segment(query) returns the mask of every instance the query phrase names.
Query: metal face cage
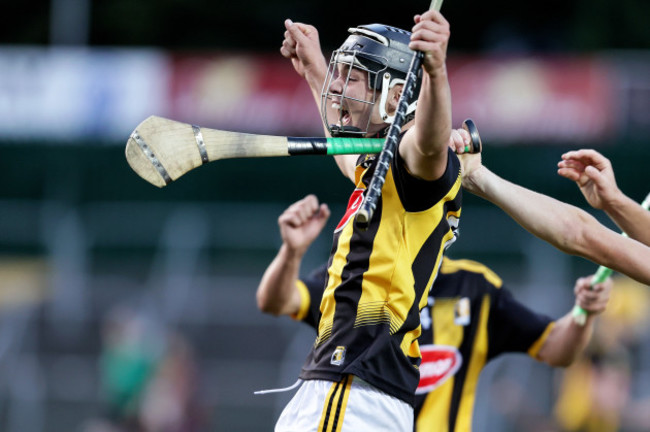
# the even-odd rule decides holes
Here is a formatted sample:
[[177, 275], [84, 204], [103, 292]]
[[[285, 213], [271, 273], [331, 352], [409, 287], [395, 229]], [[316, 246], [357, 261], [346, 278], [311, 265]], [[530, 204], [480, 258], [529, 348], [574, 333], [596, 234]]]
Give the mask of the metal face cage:
[[[330, 134], [335, 137], [345, 136], [360, 137], [365, 137], [369, 133], [372, 112], [377, 101], [377, 97], [382, 88], [382, 81], [386, 78], [384, 73], [387, 69], [385, 58], [364, 53], [363, 57], [358, 55], [358, 51], [340, 49], [333, 52], [330, 60], [326, 77], [321, 94], [321, 116]], [[347, 90], [354, 70], [365, 72], [367, 79], [368, 92], [363, 99], [357, 95], [353, 95]], [[367, 109], [356, 109], [356, 113], [363, 112], [364, 114], [352, 119], [353, 124], [344, 125], [344, 117], [347, 111], [346, 106], [365, 104]], [[335, 81], [339, 86], [333, 88]], [[342, 86], [337, 82], [342, 80]]]

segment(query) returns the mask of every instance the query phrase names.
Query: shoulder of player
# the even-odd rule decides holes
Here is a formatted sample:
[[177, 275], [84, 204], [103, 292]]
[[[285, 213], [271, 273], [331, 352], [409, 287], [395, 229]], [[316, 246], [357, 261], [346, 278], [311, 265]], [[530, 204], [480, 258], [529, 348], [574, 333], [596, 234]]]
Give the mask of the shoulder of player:
[[355, 173], [356, 167], [360, 162], [360, 155], [335, 155], [334, 158], [337, 165], [339, 169], [345, 177], [349, 178], [354, 184], [355, 181]]
[[457, 260], [444, 257], [440, 270], [441, 273], [449, 275], [454, 274], [458, 274], [462, 272], [474, 274], [482, 277], [489, 282], [489, 283], [497, 288], [501, 288], [503, 284], [502, 279], [492, 270], [483, 264], [472, 260], [462, 259]]

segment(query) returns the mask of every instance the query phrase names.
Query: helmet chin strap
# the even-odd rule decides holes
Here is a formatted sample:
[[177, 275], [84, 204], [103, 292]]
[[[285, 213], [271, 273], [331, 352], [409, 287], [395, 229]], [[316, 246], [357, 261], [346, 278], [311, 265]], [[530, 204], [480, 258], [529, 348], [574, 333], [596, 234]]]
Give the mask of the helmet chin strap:
[[[394, 121], [395, 115], [390, 116], [386, 111], [386, 107], [389, 94], [389, 90], [393, 88], [396, 85], [404, 84], [405, 80], [394, 78], [391, 82], [391, 75], [388, 73], [384, 73], [382, 83], [382, 90], [380, 99], [379, 104], [379, 113], [381, 117], [384, 122], [390, 124]], [[408, 106], [407, 111], [405, 115], [411, 114], [415, 109], [417, 104], [417, 100]]]

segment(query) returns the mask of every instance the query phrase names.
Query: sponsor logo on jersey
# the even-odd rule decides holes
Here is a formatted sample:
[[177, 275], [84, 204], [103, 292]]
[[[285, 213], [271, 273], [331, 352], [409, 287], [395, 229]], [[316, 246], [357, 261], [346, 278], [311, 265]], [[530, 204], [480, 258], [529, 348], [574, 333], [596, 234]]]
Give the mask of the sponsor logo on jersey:
[[470, 324], [470, 301], [468, 297], [464, 297], [459, 299], [454, 308], [454, 321], [456, 325], [462, 326], [466, 326]]
[[344, 346], [337, 346], [331, 357], [330, 363], [333, 365], [339, 366], [343, 363], [345, 359], [346, 347]]
[[462, 356], [458, 350], [454, 346], [436, 345], [424, 345], [420, 347], [422, 358], [419, 369], [420, 373], [420, 379], [419, 384], [416, 390], [416, 394], [421, 394], [429, 392], [441, 385], [456, 373], [462, 364]]
[[364, 189], [355, 189], [350, 198], [348, 204], [346, 211], [343, 217], [337, 226], [335, 232], [339, 232], [358, 211], [360, 207], [363, 200], [363, 195]]

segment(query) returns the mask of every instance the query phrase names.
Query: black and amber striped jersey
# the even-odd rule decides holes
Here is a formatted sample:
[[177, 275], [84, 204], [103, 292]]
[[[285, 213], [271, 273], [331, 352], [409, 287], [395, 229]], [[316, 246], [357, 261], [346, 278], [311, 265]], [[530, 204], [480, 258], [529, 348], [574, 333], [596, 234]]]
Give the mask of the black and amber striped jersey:
[[[534, 312], [516, 300], [508, 290], [502, 287], [502, 281], [496, 274], [482, 264], [465, 260], [452, 260], [444, 257], [439, 273], [427, 298], [428, 306], [421, 311], [422, 333], [419, 340], [422, 353], [419, 384], [416, 390], [415, 423], [417, 432], [445, 431], [450, 432], [465, 432], [471, 430], [473, 408], [480, 373], [488, 361], [504, 353], [524, 352], [535, 358], [553, 326], [551, 318]], [[294, 318], [317, 328], [320, 317], [319, 305], [327, 277], [327, 269], [324, 265], [298, 283], [301, 299], [301, 309]]]
[[356, 188], [349, 200], [347, 211], [335, 231], [323, 298], [320, 307], [317, 337], [300, 374], [301, 379], [320, 379], [338, 381], [346, 374], [352, 374], [393, 396], [412, 404], [419, 377], [420, 352], [417, 339], [420, 334], [420, 310], [427, 305], [427, 293], [434, 281], [445, 249], [454, 242], [461, 209], [461, 189], [460, 164], [456, 155], [450, 149], [446, 170], [442, 177], [434, 181], [425, 181], [409, 174], [397, 153], [388, 172], [376, 210], [367, 230], [361, 230], [352, 222], [377, 164], [377, 155], [360, 157], [356, 170]]

